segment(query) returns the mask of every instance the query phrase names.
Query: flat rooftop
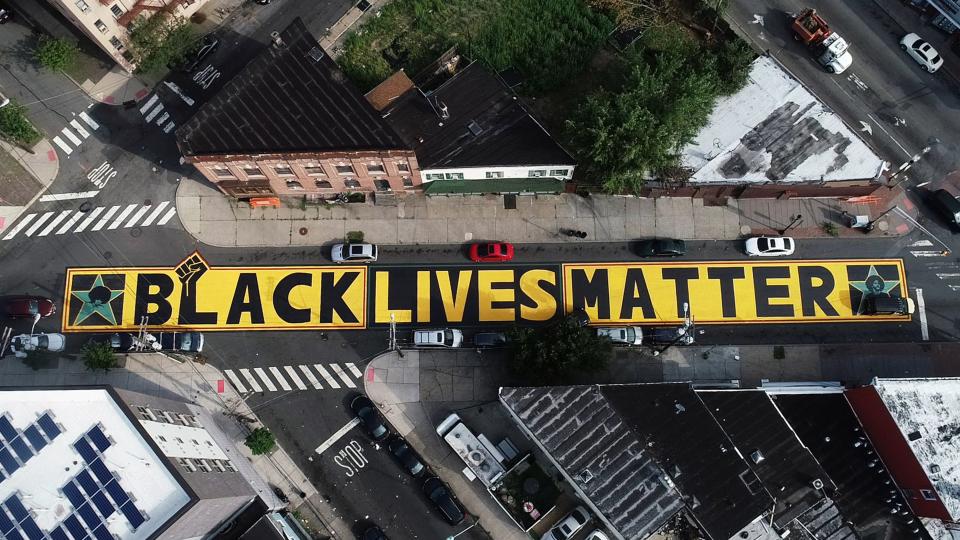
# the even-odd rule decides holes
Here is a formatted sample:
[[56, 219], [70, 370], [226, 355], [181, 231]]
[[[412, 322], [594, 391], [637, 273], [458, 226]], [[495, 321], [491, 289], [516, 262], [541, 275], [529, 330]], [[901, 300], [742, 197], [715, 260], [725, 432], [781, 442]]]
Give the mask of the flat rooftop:
[[72, 389], [64, 388], [55, 390], [0, 390], [0, 537], [56, 540], [109, 539], [134, 540], [151, 538], [193, 500], [168, 467], [167, 463], [145, 439], [138, 427], [107, 389]]

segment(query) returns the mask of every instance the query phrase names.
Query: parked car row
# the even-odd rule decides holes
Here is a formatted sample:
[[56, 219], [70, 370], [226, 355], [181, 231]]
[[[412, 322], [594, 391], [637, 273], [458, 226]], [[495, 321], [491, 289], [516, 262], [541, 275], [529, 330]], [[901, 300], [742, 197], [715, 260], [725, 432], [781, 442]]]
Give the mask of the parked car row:
[[[588, 511], [582, 506], [578, 506], [556, 523], [542, 538], [542, 540], [566, 540], [578, 533], [591, 521], [592, 517]], [[608, 536], [599, 529], [594, 529], [585, 538], [585, 540], [609, 540]]]
[[205, 338], [201, 332], [161, 332], [156, 334], [146, 333], [141, 340], [137, 335], [127, 333], [95, 334], [89, 337], [88, 343], [97, 343], [109, 345], [113, 349], [117, 351], [131, 351], [136, 350], [186, 352], [202, 352]]

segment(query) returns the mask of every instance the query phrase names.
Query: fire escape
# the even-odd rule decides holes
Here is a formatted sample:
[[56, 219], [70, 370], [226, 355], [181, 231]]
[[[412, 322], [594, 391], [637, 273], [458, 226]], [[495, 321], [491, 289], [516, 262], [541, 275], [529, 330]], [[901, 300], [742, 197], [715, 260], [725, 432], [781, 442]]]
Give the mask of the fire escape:
[[[182, 5], [186, 6], [194, 4], [197, 0], [137, 0], [130, 10], [123, 13], [118, 19], [118, 24], [122, 26], [126, 27], [145, 11], [155, 12], [164, 11], [172, 14], [176, 8]], [[112, 4], [115, 0], [100, 0], [101, 4], [106, 5]]]

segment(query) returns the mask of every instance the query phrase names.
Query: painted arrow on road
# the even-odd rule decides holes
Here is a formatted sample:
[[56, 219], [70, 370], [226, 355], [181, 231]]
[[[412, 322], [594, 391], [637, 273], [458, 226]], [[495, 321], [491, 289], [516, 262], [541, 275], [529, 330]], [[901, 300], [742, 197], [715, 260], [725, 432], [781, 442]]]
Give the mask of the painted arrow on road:
[[872, 135], [872, 128], [867, 122], [861, 121], [860, 122], [860, 123], [862, 127], [860, 131], [862, 132], [866, 132], [867, 134]]
[[754, 17], [753, 21], [750, 22], [750, 24], [757, 24], [761, 26], [764, 26], [764, 17], [760, 15], [754, 13], [753, 17]]

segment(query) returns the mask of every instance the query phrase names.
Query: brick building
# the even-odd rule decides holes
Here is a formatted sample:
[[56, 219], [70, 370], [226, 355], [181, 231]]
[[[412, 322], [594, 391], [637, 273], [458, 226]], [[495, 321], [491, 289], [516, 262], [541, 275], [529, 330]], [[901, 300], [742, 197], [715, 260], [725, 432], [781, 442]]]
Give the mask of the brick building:
[[274, 43], [251, 62], [177, 131], [177, 143], [185, 160], [229, 196], [240, 198], [281, 195], [306, 195], [312, 198], [329, 198], [346, 191], [402, 191], [415, 188], [421, 182], [415, 153], [380, 116], [317, 44], [299, 17], [274, 39]]

